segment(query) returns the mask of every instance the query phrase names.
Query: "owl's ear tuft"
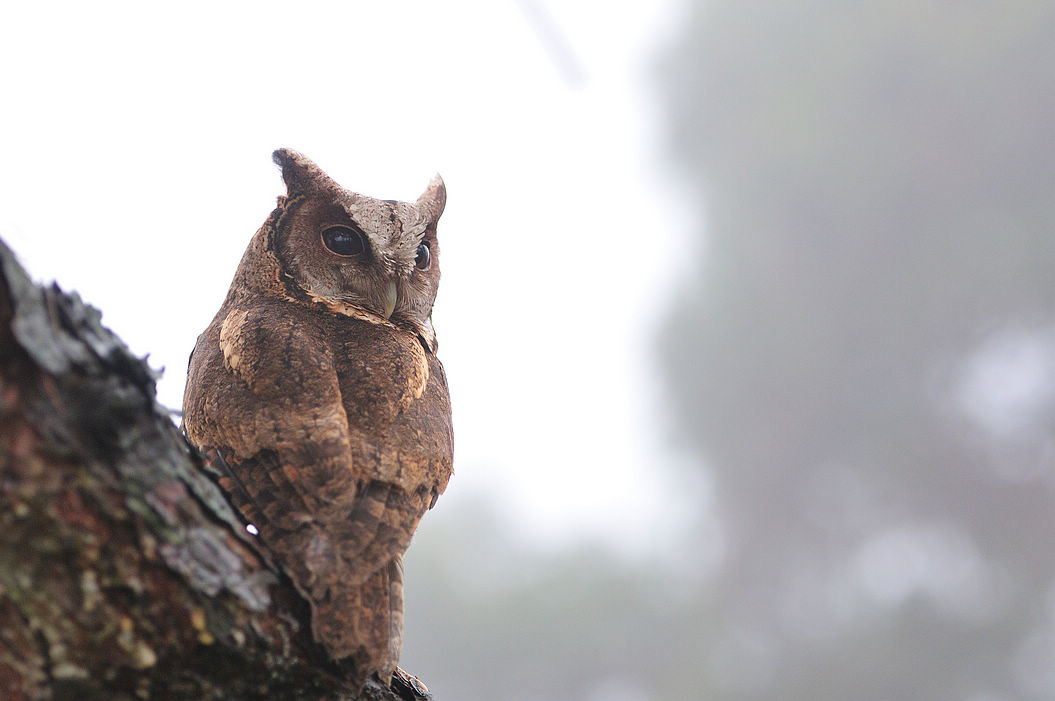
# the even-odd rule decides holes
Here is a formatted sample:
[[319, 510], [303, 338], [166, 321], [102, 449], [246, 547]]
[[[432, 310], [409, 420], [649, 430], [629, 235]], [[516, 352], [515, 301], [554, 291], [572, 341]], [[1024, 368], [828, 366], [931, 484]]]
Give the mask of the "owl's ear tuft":
[[439, 174], [436, 174], [430, 182], [424, 193], [420, 196], [416, 202], [416, 206], [426, 211], [429, 223], [436, 223], [444, 211], [446, 200], [446, 191], [444, 183]]
[[287, 188], [287, 194], [291, 196], [295, 194], [318, 190], [323, 187], [336, 185], [312, 160], [294, 150], [282, 148], [274, 151], [271, 158], [281, 169], [282, 176]]

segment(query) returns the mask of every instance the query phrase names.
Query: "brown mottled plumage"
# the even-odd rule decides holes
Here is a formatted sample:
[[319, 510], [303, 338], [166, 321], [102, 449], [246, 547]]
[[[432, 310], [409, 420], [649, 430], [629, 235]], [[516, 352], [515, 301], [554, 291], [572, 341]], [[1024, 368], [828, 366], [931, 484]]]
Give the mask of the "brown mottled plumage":
[[184, 401], [185, 434], [222, 475], [221, 484], [311, 603], [313, 634], [334, 659], [352, 658], [362, 677], [375, 672], [386, 682], [398, 662], [402, 636], [402, 556], [421, 517], [444, 490], [452, 470], [451, 416], [446, 379], [436, 353], [431, 313], [439, 278], [436, 225], [445, 205], [445, 188], [437, 176], [416, 203], [376, 200], [343, 189], [302, 154], [279, 149], [275, 155], [288, 191], [248, 246], [224, 303], [192, 352]]

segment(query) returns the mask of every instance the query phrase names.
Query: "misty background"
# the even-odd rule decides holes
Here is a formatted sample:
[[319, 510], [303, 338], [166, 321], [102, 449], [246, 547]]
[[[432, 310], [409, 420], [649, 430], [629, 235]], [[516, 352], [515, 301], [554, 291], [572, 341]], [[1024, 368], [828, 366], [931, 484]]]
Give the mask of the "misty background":
[[1046, 2], [656, 2], [644, 8], [523, 0], [500, 3], [337, 4], [185, 6], [168, 13], [131, 4], [0, 10], [0, 146], [0, 231], [34, 274], [80, 291], [134, 349], [167, 368], [158, 398], [179, 406], [186, 355], [220, 303], [242, 251], [282, 190], [269, 151], [287, 145], [307, 153], [345, 186], [372, 195], [412, 200], [439, 169], [451, 195], [439, 232], [444, 273], [435, 318], [455, 408], [456, 475], [408, 552], [405, 669], [422, 677], [439, 699], [532, 701], [829, 700], [1009, 701], [1055, 699], [1055, 236], [1055, 7]]

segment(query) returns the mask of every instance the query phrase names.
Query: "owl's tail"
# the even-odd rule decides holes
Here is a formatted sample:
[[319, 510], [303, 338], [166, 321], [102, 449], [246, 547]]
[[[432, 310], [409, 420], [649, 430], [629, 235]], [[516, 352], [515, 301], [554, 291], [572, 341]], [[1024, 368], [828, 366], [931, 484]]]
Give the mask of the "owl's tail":
[[333, 659], [351, 658], [364, 677], [376, 672], [383, 683], [387, 683], [397, 665], [402, 646], [403, 624], [403, 566], [401, 557], [397, 557], [358, 586], [332, 587], [321, 597], [312, 599], [312, 626], [315, 640], [324, 646]]

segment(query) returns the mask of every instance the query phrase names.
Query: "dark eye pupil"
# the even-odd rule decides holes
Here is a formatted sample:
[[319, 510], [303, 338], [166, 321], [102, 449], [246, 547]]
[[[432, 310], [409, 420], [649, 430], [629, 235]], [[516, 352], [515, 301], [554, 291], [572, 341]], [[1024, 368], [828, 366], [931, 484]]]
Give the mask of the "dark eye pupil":
[[341, 226], [335, 226], [327, 229], [322, 232], [323, 243], [329, 250], [338, 255], [345, 256], [351, 256], [360, 254], [366, 249], [362, 233], [349, 227]]
[[431, 262], [431, 257], [430, 248], [427, 243], [423, 243], [418, 246], [415, 263], [417, 268], [424, 271], [429, 269]]

